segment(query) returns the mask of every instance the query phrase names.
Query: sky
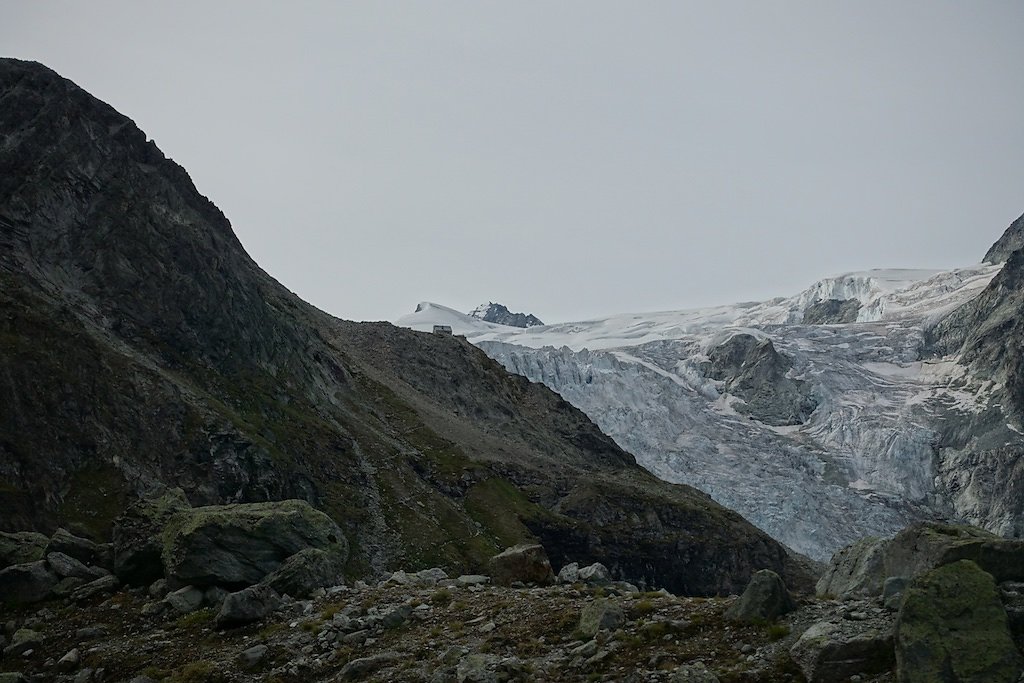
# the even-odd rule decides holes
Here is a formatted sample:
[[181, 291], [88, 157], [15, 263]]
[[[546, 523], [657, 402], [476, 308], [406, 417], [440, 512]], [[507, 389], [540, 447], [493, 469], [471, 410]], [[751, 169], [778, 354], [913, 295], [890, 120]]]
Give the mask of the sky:
[[504, 1], [228, 2], [0, 1], [0, 55], [41, 61], [133, 119], [227, 215], [245, 248], [264, 269], [302, 297], [337, 316], [357, 320], [393, 320], [428, 300], [466, 311], [492, 300], [556, 323], [627, 311], [670, 310], [795, 294], [824, 276], [877, 267], [945, 268], [975, 263], [1024, 207], [1024, 7], [1019, 0], [706, 1], [702, 2]]

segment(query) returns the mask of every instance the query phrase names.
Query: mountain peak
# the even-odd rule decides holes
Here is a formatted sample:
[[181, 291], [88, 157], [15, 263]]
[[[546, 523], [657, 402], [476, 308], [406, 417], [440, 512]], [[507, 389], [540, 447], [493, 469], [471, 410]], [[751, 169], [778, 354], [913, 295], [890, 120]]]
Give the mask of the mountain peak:
[[543, 321], [531, 314], [509, 312], [508, 308], [500, 303], [488, 302], [479, 306], [467, 315], [488, 322], [515, 327], [526, 328], [543, 325]]
[[1008, 260], [1012, 253], [1024, 247], [1024, 214], [1012, 222], [1005, 232], [989, 250], [984, 257], [983, 261], [987, 263], [1004, 263]]

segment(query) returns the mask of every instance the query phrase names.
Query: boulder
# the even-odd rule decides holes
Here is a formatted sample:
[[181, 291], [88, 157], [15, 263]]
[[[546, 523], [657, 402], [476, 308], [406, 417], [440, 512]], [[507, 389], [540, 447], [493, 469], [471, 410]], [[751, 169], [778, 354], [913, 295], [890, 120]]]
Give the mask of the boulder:
[[500, 660], [496, 655], [481, 653], [471, 653], [462, 658], [458, 663], [455, 673], [455, 682], [460, 683], [498, 683], [500, 679], [496, 670]]
[[41, 645], [43, 641], [42, 634], [32, 629], [23, 628], [18, 630], [13, 634], [11, 644], [4, 648], [3, 653], [5, 658], [20, 656], [29, 650], [33, 650]]
[[755, 573], [742, 596], [726, 610], [725, 617], [733, 621], [751, 623], [762, 621], [771, 621], [796, 609], [795, 604], [780, 576], [771, 570], [762, 570]]
[[998, 581], [1024, 581], [1024, 541], [1005, 539], [975, 527], [934, 522], [919, 522], [907, 527], [890, 540], [863, 539], [836, 554], [817, 586], [817, 593], [823, 596], [828, 595], [843, 599], [854, 597], [876, 597], [882, 594], [886, 580], [891, 577], [912, 578], [924, 572], [964, 559], [972, 560]]
[[859, 540], [836, 553], [816, 586], [816, 591], [819, 596], [853, 597], [879, 595], [886, 575], [885, 562], [885, 551], [889, 541], [874, 537], [868, 537]]
[[560, 583], [564, 583], [571, 584], [579, 581], [579, 565], [575, 561], [562, 567], [557, 576], [557, 581]]
[[76, 647], [68, 652], [57, 662], [56, 667], [57, 671], [63, 673], [67, 673], [76, 670], [81, 662], [81, 653]]
[[578, 573], [579, 580], [589, 585], [606, 585], [611, 582], [611, 576], [609, 570], [602, 564], [598, 562], [586, 567], [580, 569]]
[[593, 638], [602, 630], [614, 630], [625, 624], [625, 615], [621, 606], [616, 603], [606, 599], [597, 599], [585, 606], [581, 613], [578, 627], [578, 631], [586, 637]]
[[71, 599], [75, 601], [84, 601], [101, 594], [114, 592], [120, 587], [121, 583], [117, 577], [112, 575], [108, 575], [86, 584], [75, 590], [71, 595]]
[[59, 581], [53, 588], [50, 593], [55, 597], [60, 598], [65, 598], [69, 597], [78, 589], [89, 582], [84, 579], [72, 577], [67, 577]]
[[218, 627], [225, 627], [241, 625], [261, 620], [278, 609], [281, 604], [281, 598], [272, 588], [266, 585], [255, 585], [230, 594], [225, 597], [215, 621]]
[[897, 620], [895, 637], [896, 647], [897, 675], [900, 683], [978, 681], [1016, 683], [1024, 668], [1024, 662], [1011, 637], [1006, 613], [1001, 603], [995, 580], [972, 561], [961, 560], [925, 573], [914, 579], [906, 590]]
[[268, 647], [262, 643], [249, 648], [240, 653], [237, 659], [238, 664], [240, 668], [246, 671], [252, 671], [260, 667], [268, 653]]
[[325, 514], [316, 510], [304, 501], [290, 500], [275, 502], [202, 507], [179, 512], [172, 516], [164, 529], [162, 539], [162, 559], [165, 572], [171, 582], [180, 585], [244, 587], [255, 584], [280, 567], [286, 559], [303, 550], [312, 548], [327, 551], [342, 564], [347, 558], [347, 541], [337, 525]]
[[100, 550], [97, 544], [90, 540], [75, 536], [63, 528], [59, 528], [48, 541], [45, 552], [48, 556], [51, 553], [60, 553], [73, 558], [85, 565], [95, 565], [100, 559]]
[[61, 578], [78, 578], [88, 581], [92, 581], [107, 575], [108, 571], [95, 567], [88, 567], [76, 558], [70, 556], [60, 552], [49, 552], [46, 556], [46, 561], [50, 568]]
[[42, 560], [48, 540], [45, 535], [34, 532], [0, 532], [0, 569], [19, 564], [25, 564]]
[[517, 582], [547, 585], [555, 582], [550, 562], [542, 546], [538, 544], [521, 544], [509, 548], [498, 555], [491, 558], [489, 565], [492, 582], [497, 585], [507, 586]]
[[12, 604], [23, 604], [41, 601], [47, 598], [59, 581], [59, 577], [50, 570], [46, 562], [42, 560], [23, 564], [12, 565], [0, 571], [0, 602], [6, 602]]
[[349, 662], [343, 666], [337, 677], [341, 680], [354, 680], [362, 678], [372, 673], [385, 665], [399, 661], [404, 657], [395, 652], [384, 652], [372, 656], [356, 659]]
[[341, 581], [343, 558], [336, 553], [316, 548], [307, 548], [289, 557], [276, 569], [262, 580], [282, 596], [286, 594], [295, 598], [305, 598], [318, 588], [338, 585]]
[[791, 657], [797, 664], [809, 683], [840, 683], [848, 680], [853, 675], [871, 676], [892, 670], [895, 662], [892, 630], [863, 629], [860, 622], [846, 621], [839, 623], [823, 621], [815, 624], [805, 631], [790, 650]]
[[173, 489], [157, 497], [138, 500], [127, 508], [125, 512], [114, 521], [113, 532], [114, 573], [124, 582], [134, 585], [147, 585], [165, 576], [161, 556], [162, 549], [161, 538], [164, 527], [174, 514], [192, 509], [182, 489]]
[[669, 683], [720, 683], [718, 677], [701, 662], [690, 664], [686, 664], [679, 667], [675, 670], [669, 679]]
[[164, 599], [165, 603], [175, 612], [181, 615], [190, 613], [199, 609], [202, 605], [204, 601], [204, 592], [193, 586], [187, 586], [172, 592], [168, 593]]

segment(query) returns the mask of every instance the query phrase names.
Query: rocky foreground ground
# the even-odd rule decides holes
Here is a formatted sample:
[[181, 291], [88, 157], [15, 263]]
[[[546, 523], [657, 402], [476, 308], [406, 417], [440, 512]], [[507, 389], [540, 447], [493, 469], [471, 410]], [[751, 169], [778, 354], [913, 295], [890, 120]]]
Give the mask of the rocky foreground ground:
[[[682, 598], [663, 592], [641, 592], [624, 585], [595, 586], [582, 583], [516, 588], [491, 585], [484, 576], [439, 580], [427, 572], [410, 576], [407, 584], [388, 579], [377, 585], [338, 586], [321, 591], [312, 599], [291, 601], [260, 622], [236, 628], [217, 628], [214, 606], [185, 613], [187, 603], [152, 615], [157, 599], [146, 589], [128, 589], [74, 603], [53, 602], [9, 611], [5, 631], [8, 649], [1, 668], [20, 672], [29, 680], [100, 681], [304, 681], [337, 680], [411, 681], [712, 681], [797, 681], [805, 679], [789, 650], [810, 625], [825, 619], [890, 630], [895, 613], [874, 602], [812, 601], [774, 622], [737, 623], [724, 615], [737, 598]], [[13, 636], [23, 640], [18, 647], [10, 645]]]

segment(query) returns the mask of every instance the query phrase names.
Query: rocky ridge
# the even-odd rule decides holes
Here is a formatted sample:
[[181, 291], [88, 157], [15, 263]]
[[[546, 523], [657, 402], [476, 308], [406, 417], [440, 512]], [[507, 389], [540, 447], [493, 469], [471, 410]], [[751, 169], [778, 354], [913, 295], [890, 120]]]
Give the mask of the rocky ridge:
[[482, 304], [473, 310], [468, 315], [486, 322], [521, 328], [527, 328], [544, 325], [541, 320], [532, 314], [518, 313], [513, 313], [504, 305], [492, 302]]

